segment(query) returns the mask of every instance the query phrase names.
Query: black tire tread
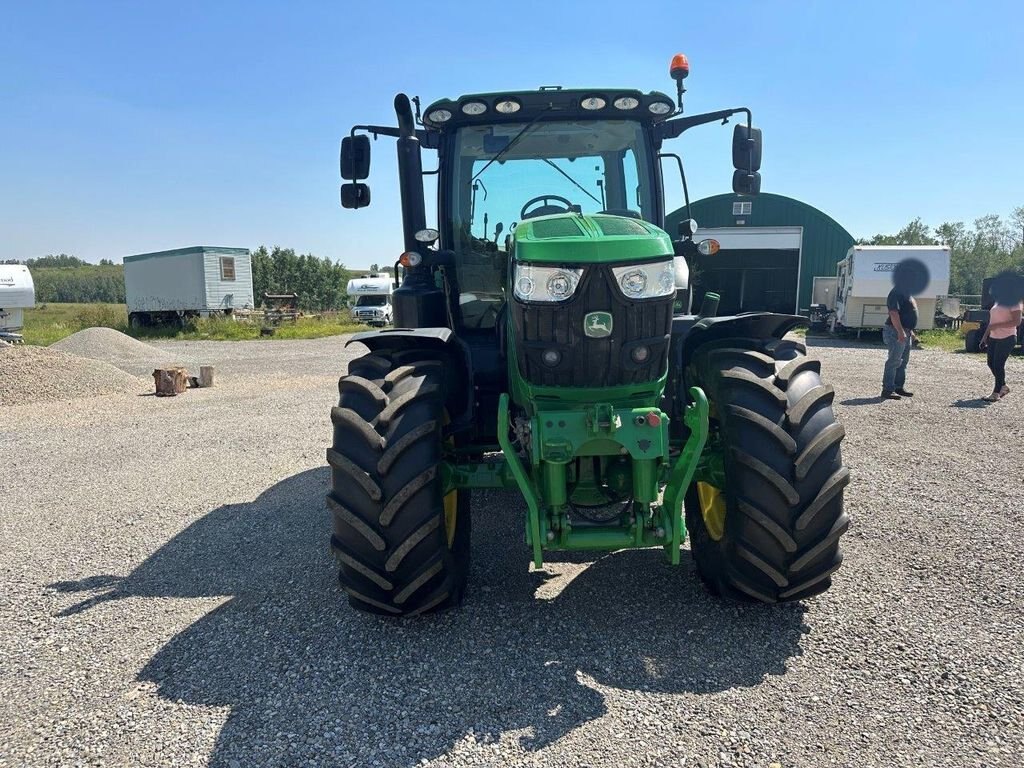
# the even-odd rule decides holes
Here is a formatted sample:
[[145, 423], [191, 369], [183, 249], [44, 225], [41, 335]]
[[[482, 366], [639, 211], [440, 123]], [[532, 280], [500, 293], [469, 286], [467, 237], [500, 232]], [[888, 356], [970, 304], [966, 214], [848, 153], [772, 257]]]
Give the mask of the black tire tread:
[[695, 489], [689, 490], [685, 505], [693, 555], [701, 577], [711, 592], [738, 600], [771, 603], [804, 599], [827, 590], [843, 559], [838, 545], [851, 520], [843, 510], [843, 491], [850, 481], [850, 471], [842, 464], [840, 445], [846, 433], [833, 414], [834, 389], [820, 381], [821, 363], [806, 356], [806, 345], [787, 339], [732, 339], [711, 342], [695, 350], [685, 378], [704, 389], [711, 403], [712, 427], [725, 451], [726, 534], [718, 542], [711, 539], [699, 510]]
[[[350, 362], [348, 375], [339, 378], [339, 405], [330, 411], [335, 434], [332, 447], [326, 451], [333, 481], [326, 501], [334, 523], [330, 544], [339, 563], [339, 580], [352, 606], [359, 610], [395, 616], [420, 614], [456, 605], [462, 600], [468, 568], [468, 511], [460, 501], [454, 545], [450, 547], [446, 528], [439, 465], [443, 457], [444, 365], [415, 351], [383, 352], [365, 355]], [[460, 500], [469, 497], [460, 491]]]
[[787, 416], [787, 421], [791, 427], [799, 429], [803, 424], [805, 417], [824, 402], [831, 406], [834, 401], [834, 388], [830, 385], [819, 385], [803, 395], [796, 405], [789, 409]]

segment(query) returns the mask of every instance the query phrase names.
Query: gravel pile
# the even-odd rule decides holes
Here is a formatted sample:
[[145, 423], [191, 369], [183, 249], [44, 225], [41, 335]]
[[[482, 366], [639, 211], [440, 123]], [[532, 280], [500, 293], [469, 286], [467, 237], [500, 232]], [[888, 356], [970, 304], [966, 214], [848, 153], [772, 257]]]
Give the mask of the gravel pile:
[[145, 381], [109, 364], [76, 356], [48, 348], [19, 345], [0, 345], [0, 406], [59, 401], [98, 395], [121, 394], [137, 394], [145, 391]]
[[52, 348], [78, 356], [106, 362], [136, 376], [149, 376], [157, 368], [180, 365], [189, 369], [190, 375], [198, 375], [198, 364], [190, 357], [172, 353], [140, 341], [113, 329], [101, 327], [95, 327], [82, 330], [52, 345]]
[[[844, 541], [845, 561], [830, 592], [801, 606], [765, 607], [725, 604], [702, 591], [688, 556], [678, 570], [662, 565], [660, 551], [549, 555], [544, 572], [531, 572], [523, 534], [524, 503], [513, 491], [473, 494], [473, 566], [466, 605], [456, 611], [407, 623], [355, 614], [346, 605], [329, 555], [324, 448], [330, 438], [329, 408], [337, 399], [337, 373], [359, 349], [324, 339], [283, 350], [260, 342], [192, 347], [220, 369], [230, 351], [236, 383], [193, 398], [114, 398], [71, 403], [56, 429], [45, 408], [14, 409], [0, 421], [0, 442], [16, 469], [0, 473], [0, 567], [5, 589], [0, 608], [0, 765], [421, 766], [629, 766], [839, 768], [1019, 767], [1024, 764], [1024, 547], [1019, 445], [1024, 441], [1024, 360], [1015, 356], [1007, 368], [1011, 395], [990, 407], [978, 399], [992, 388], [982, 356], [913, 351], [908, 386], [917, 396], [900, 402], [879, 402], [883, 347], [814, 346], [847, 433], [843, 454], [854, 476], [845, 499], [854, 523]], [[281, 386], [266, 387], [268, 371]]]

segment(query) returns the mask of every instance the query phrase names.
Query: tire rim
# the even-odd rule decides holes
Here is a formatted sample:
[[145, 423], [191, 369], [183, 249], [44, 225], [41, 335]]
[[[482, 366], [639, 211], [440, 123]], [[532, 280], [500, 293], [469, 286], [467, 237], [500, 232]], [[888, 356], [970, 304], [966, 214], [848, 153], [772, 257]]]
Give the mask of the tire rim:
[[445, 529], [449, 550], [453, 547], [456, 529], [458, 509], [458, 491], [452, 491], [443, 498], [444, 518]]
[[726, 505], [724, 497], [720, 489], [707, 483], [697, 481], [697, 491], [702, 518], [710, 538], [715, 541], [720, 541], [724, 535], [725, 529]]

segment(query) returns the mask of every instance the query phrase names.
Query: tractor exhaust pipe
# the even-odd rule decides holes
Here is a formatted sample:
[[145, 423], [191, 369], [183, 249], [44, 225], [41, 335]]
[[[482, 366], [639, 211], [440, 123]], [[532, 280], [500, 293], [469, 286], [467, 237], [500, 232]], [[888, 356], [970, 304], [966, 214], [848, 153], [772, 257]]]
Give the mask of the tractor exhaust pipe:
[[[395, 98], [394, 103], [400, 134], [397, 140], [398, 165], [405, 251], [415, 251], [423, 254], [424, 245], [415, 240], [415, 233], [426, 227], [421, 151], [420, 141], [417, 137], [411, 103], [407, 95], [400, 93]], [[435, 286], [432, 274], [424, 262], [418, 266], [407, 268], [403, 283], [392, 295], [393, 320], [395, 327], [418, 328], [443, 327], [448, 325], [448, 316], [444, 293]]]
[[420, 142], [416, 136], [415, 126], [410, 98], [406, 95], [400, 92], [395, 98], [394, 103], [400, 134], [397, 143], [398, 162], [405, 251], [416, 250], [418, 245], [414, 237], [415, 233], [425, 228], [425, 207], [423, 189], [422, 166]]

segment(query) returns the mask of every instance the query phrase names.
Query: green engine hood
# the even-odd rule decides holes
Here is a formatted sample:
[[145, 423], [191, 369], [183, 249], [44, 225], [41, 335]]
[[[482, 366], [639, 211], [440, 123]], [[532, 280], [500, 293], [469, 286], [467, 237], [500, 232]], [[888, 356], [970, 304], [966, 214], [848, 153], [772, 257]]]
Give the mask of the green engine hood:
[[633, 218], [599, 214], [595, 215], [566, 213], [528, 219], [519, 223], [515, 231], [515, 258], [520, 261], [539, 263], [601, 263], [631, 261], [645, 261], [661, 257], [671, 257], [674, 252], [670, 236], [663, 230], [647, 222]]

